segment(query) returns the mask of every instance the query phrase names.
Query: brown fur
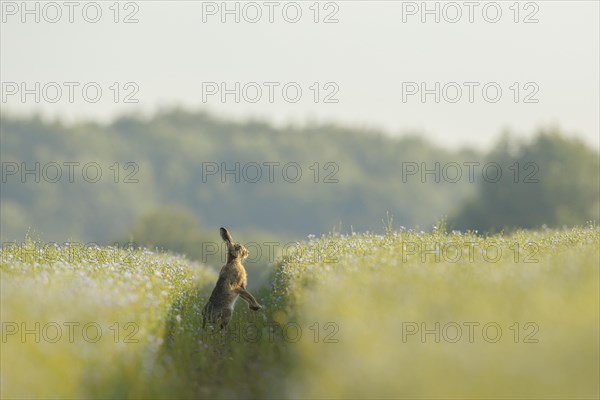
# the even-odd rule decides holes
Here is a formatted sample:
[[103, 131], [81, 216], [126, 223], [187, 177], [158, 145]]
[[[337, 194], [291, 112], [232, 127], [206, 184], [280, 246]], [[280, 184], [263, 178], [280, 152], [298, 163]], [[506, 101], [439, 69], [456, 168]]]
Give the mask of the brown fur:
[[233, 310], [236, 300], [240, 297], [249, 304], [249, 308], [256, 311], [263, 308], [250, 293], [246, 290], [247, 280], [247, 276], [246, 271], [242, 264], [242, 260], [248, 256], [248, 252], [246, 248], [240, 244], [234, 243], [232, 236], [225, 228], [220, 228], [220, 233], [227, 246], [227, 261], [226, 265], [222, 267], [215, 287], [212, 292], [210, 297], [202, 312], [204, 329], [207, 320], [211, 323], [219, 324], [220, 329], [224, 329], [230, 321]]

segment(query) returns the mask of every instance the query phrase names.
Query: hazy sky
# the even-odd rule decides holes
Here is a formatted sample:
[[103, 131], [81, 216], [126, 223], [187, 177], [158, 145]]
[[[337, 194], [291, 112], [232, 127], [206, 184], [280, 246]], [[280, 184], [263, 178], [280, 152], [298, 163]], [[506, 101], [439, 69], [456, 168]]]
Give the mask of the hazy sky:
[[[538, 128], [557, 126], [599, 148], [599, 47], [599, 1], [473, 2], [426, 2], [426, 7], [434, 12], [423, 14], [423, 2], [382, 1], [292, 2], [216, 2], [168, 1], [106, 2], [74, 2], [72, 7], [63, 3], [27, 2], [30, 14], [24, 13], [22, 2], [2, 1], [1, 52], [2, 110], [27, 113], [36, 110], [70, 119], [88, 118], [105, 121], [125, 112], [150, 112], [160, 107], [179, 105], [192, 109], [202, 108], [230, 118], [259, 117], [278, 123], [314, 121], [334, 121], [342, 124], [383, 128], [393, 134], [415, 130], [443, 145], [490, 146], [504, 128], [528, 136]], [[22, 89], [33, 90], [23, 100]], [[223, 102], [221, 88], [228, 90]], [[225, 7], [234, 13], [223, 13]]]

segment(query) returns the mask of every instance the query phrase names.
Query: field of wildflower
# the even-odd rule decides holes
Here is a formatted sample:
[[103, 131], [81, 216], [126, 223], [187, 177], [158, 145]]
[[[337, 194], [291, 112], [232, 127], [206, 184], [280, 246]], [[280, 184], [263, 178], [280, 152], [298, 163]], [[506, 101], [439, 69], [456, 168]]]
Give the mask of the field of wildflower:
[[1, 398], [246, 398], [250, 397], [325, 398], [599, 398], [600, 228], [593, 226], [555, 230], [522, 231], [488, 236], [475, 233], [447, 232], [442, 225], [427, 233], [390, 226], [381, 234], [330, 234], [317, 238], [312, 236], [292, 249], [273, 265], [268, 284], [254, 294], [265, 309], [253, 313], [242, 300], [237, 304], [233, 319], [225, 333], [202, 327], [200, 312], [216, 280], [216, 271], [177, 255], [142, 250], [69, 244], [48, 246], [31, 240], [1, 248], [0, 267], [2, 339], [0, 391]]

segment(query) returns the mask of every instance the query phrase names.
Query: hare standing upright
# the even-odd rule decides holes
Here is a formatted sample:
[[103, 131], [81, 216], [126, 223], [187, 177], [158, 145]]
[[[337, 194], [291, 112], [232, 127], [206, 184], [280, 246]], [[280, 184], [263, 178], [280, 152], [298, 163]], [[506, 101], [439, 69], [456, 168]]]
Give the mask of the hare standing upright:
[[218, 323], [221, 329], [225, 328], [230, 320], [236, 300], [240, 296], [249, 304], [249, 308], [253, 310], [260, 310], [262, 307], [250, 293], [246, 290], [247, 276], [245, 269], [241, 262], [248, 256], [248, 252], [246, 248], [240, 244], [234, 243], [231, 235], [225, 228], [221, 227], [220, 232], [222, 238], [225, 242], [227, 247], [227, 264], [221, 268], [218, 280], [215, 287], [212, 292], [210, 297], [202, 312], [204, 329], [207, 320], [211, 323]]

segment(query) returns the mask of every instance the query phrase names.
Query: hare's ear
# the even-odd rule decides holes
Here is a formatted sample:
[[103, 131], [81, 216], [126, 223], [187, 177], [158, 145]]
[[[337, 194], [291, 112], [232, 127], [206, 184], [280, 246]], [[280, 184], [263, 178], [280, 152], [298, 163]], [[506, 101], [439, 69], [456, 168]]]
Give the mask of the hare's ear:
[[222, 238], [227, 244], [228, 246], [233, 244], [233, 239], [231, 235], [226, 228], [221, 227], [220, 230], [220, 234]]

